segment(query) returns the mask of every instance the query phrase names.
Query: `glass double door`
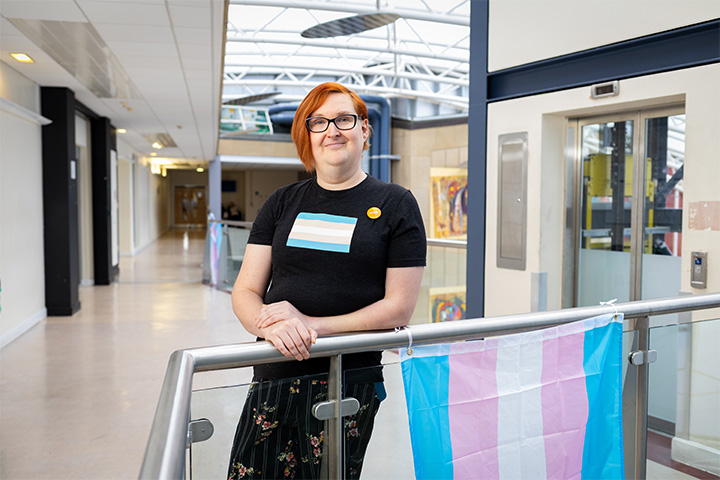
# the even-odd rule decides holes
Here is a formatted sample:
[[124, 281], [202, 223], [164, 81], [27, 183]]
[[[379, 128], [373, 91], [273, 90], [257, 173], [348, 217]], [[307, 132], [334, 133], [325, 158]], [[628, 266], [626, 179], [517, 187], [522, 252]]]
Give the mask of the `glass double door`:
[[[575, 276], [572, 280], [566, 278], [566, 285], [573, 285], [572, 296], [565, 296], [565, 306], [591, 306], [614, 299], [620, 302], [679, 296], [681, 290], [683, 181], [685, 141], [685, 118], [683, 107], [577, 120], [570, 123], [569, 131], [574, 140], [568, 142], [575, 157], [569, 162], [576, 181], [574, 208], [569, 209], [568, 227], [569, 241], [575, 247], [566, 251], [566, 259], [573, 267], [565, 272]], [[684, 366], [681, 344], [677, 328], [651, 328], [649, 347], [661, 353], [650, 369], [648, 402], [649, 426], [673, 435], [677, 419], [677, 370]], [[678, 323], [676, 314], [650, 317], [651, 327]], [[631, 346], [628, 342], [624, 347], [627, 352]]]
[[669, 109], [576, 120], [571, 122], [569, 131], [575, 136], [575, 158], [576, 197], [569, 224], [574, 225], [574, 250], [565, 258], [575, 264], [573, 279], [566, 279], [566, 285], [573, 285], [573, 306], [589, 306], [614, 299], [619, 302], [677, 296], [680, 292], [684, 150], [685, 140], [685, 116], [681, 107]]

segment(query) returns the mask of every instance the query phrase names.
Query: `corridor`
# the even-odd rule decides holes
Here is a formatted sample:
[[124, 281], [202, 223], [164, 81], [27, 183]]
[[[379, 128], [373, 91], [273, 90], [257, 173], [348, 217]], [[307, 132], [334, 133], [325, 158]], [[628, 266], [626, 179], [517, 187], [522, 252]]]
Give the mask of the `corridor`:
[[[71, 317], [50, 317], [0, 351], [0, 479], [137, 479], [170, 353], [178, 349], [254, 340], [242, 328], [231, 311], [230, 295], [201, 284], [205, 230], [172, 230], [134, 257], [121, 257], [119, 282], [110, 286], [80, 287], [81, 310]], [[249, 379], [249, 372], [216, 372], [196, 376], [194, 387], [234, 380], [233, 375], [241, 381]]]

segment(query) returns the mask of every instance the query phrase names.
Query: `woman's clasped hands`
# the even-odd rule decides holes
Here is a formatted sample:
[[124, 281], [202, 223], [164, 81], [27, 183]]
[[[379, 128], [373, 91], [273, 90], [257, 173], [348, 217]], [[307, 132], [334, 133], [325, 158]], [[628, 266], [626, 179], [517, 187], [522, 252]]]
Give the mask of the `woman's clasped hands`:
[[290, 303], [285, 301], [262, 306], [259, 314], [255, 321], [255, 326], [262, 330], [264, 338], [269, 341], [285, 356], [289, 358], [294, 358], [299, 361], [309, 358], [309, 350], [318, 337], [317, 331], [310, 326], [310, 318], [299, 311]]

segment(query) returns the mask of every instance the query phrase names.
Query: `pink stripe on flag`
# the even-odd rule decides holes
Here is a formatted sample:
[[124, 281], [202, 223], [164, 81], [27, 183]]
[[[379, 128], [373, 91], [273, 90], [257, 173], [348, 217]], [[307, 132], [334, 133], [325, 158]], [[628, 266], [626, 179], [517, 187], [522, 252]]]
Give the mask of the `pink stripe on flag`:
[[449, 405], [448, 410], [450, 434], [452, 443], [454, 479], [498, 478], [499, 470], [497, 446], [498, 436], [498, 396], [496, 376], [497, 348], [463, 353], [463, 347], [471, 344], [461, 344], [451, 345], [449, 360]]
[[[589, 411], [583, 362], [584, 332], [545, 339], [543, 345], [542, 397], [543, 419], [543, 433], [545, 437], [545, 443], [547, 478], [580, 479], [581, 474], [586, 425]], [[552, 329], [545, 334], [556, 334], [558, 330]]]

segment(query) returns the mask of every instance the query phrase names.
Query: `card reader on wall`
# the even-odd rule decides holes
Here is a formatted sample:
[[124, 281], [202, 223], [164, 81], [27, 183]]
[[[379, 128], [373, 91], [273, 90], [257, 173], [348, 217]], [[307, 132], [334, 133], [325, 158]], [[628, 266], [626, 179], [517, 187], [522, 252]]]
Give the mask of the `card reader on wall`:
[[691, 252], [691, 259], [692, 263], [691, 268], [691, 287], [696, 288], [703, 289], [707, 288], [707, 252], [694, 251], [696, 252]]

